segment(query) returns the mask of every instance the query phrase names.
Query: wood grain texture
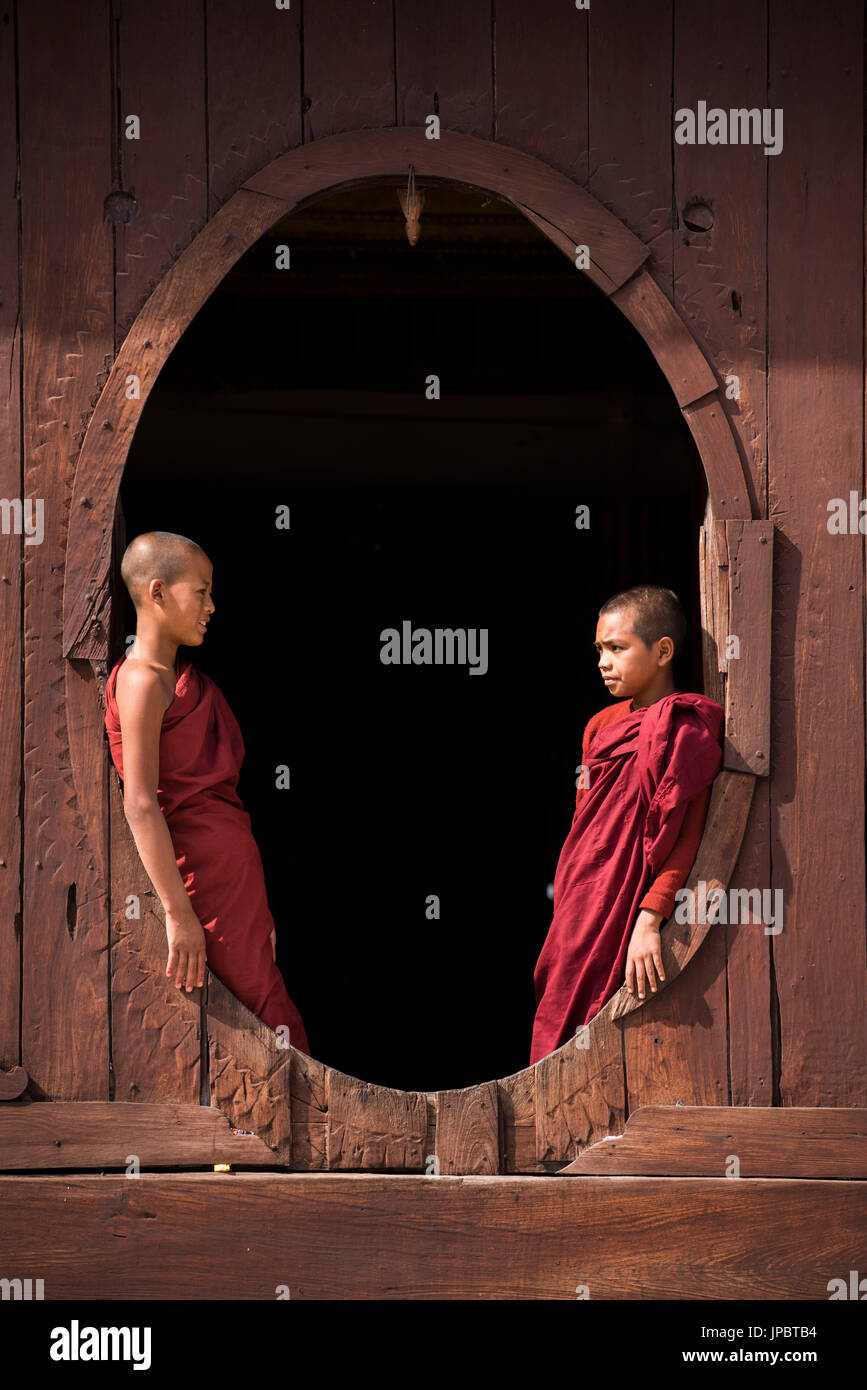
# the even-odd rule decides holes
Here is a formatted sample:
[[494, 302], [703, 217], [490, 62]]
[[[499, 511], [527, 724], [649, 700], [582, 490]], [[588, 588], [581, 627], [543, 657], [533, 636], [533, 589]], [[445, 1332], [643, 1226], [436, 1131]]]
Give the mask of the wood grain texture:
[[672, 0], [606, 0], [605, 4], [590, 8], [589, 26], [589, 190], [649, 248], [649, 268], [667, 296], [671, 298], [672, 207], [671, 186], [672, 111], [671, 104], [672, 64]]
[[747, 520], [751, 518], [749, 495], [738, 451], [726, 415], [716, 392], [683, 408], [683, 414], [703, 461], [708, 480], [714, 517], [718, 520], [739, 518]]
[[268, 1147], [275, 1156], [288, 1166], [291, 1160], [292, 1140], [291, 1075], [294, 1048], [280, 1046], [278, 1035], [258, 1019], [209, 971], [207, 981], [206, 1029], [209, 1053], [209, 1080], [211, 1104], [221, 1110], [235, 1127], [253, 1131]]
[[589, 1144], [609, 1133], [621, 1131], [625, 1120], [625, 1085], [620, 1028], [615, 1023], [610, 1002], [575, 1038], [553, 1053], [535, 1064], [536, 1161], [546, 1165], [566, 1157], [574, 1157]]
[[379, 0], [356, 0], [350, 5], [315, 5], [305, 7], [303, 31], [304, 59], [304, 145], [342, 131], [389, 126], [395, 123], [394, 18], [393, 5]]
[[425, 1142], [427, 1134], [427, 1107], [424, 1094], [414, 1092], [404, 1092], [365, 1083], [329, 1068], [326, 1074], [327, 1100], [327, 1166], [329, 1170], [356, 1169], [400, 1169], [408, 1172], [424, 1170], [425, 1162]]
[[76, 13], [53, 0], [47, 5], [20, 10], [18, 43], [22, 265], [24, 495], [44, 501], [46, 531], [43, 544], [24, 547], [25, 702], [24, 707], [24, 837], [25, 853], [21, 1060], [30, 1075], [32, 1091], [61, 1099], [107, 1098], [109, 1083], [107, 984], [108, 893], [87, 835], [71, 772], [65, 669], [61, 648], [64, 557], [67, 549], [67, 519], [76, 460], [99, 372], [113, 349], [112, 237], [102, 207], [111, 186], [110, 114], [112, 107], [108, 15], [103, 6]]
[[863, 543], [860, 537], [828, 534], [828, 502], [863, 487], [863, 236], [863, 110], [863, 9], [851, 0], [816, 13], [802, 0], [772, 9], [769, 104], [786, 110], [785, 153], [776, 159], [769, 190], [769, 259], [774, 269], [769, 285], [769, 515], [776, 525], [773, 685], [772, 886], [784, 893], [785, 927], [771, 945], [779, 1009], [780, 1102], [785, 1105], [863, 1105], [867, 1099], [867, 960], [864, 927], [864, 758], [863, 725], [864, 623]]
[[291, 1168], [301, 1171], [315, 1171], [327, 1168], [327, 1069], [325, 1065], [297, 1051], [293, 1056], [290, 1081], [291, 1089], [292, 1137]]
[[726, 660], [727, 676], [726, 724], [723, 767], [766, 777], [770, 771], [772, 566], [774, 530], [772, 521], [726, 521], [725, 542], [728, 560], [729, 614], [729, 635], [739, 640], [740, 656]]
[[282, 11], [273, 6], [246, 6], [241, 25], [236, 0], [206, 0], [208, 163], [209, 213], [210, 217], [248, 178], [286, 150], [300, 144], [302, 134], [301, 49], [301, 5]]
[[[138, 311], [159, 280], [200, 229], [208, 217], [206, 139], [205, 6], [177, 4], [175, 0], [124, 0], [117, 19], [118, 98], [120, 127], [117, 136], [121, 188], [135, 198], [138, 214], [130, 221], [116, 224], [116, 290], [117, 342], [122, 341]], [[140, 118], [140, 137], [134, 140], [127, 137], [129, 115]]]
[[535, 1119], [536, 1097], [535, 1067], [530, 1067], [500, 1080], [497, 1084], [501, 1131], [501, 1149], [500, 1172], [505, 1173], [525, 1173], [541, 1170], [536, 1157], [536, 1128]]
[[[0, 1007], [0, 1065], [11, 1068], [21, 1060], [19, 1048], [22, 905], [22, 828], [20, 806], [22, 779], [22, 571], [25, 539], [11, 531], [0, 535], [0, 689], [4, 714], [0, 723]], [[16, 122], [16, 17], [14, 11], [0, 28], [0, 158], [0, 378], [6, 385], [0, 396], [0, 497], [8, 500], [24, 498], [21, 445], [21, 349], [18, 269], [19, 251], [19, 207], [16, 192], [17, 157]]]
[[589, 13], [555, 3], [529, 7], [520, 0], [497, 0], [493, 60], [496, 78], [495, 140], [533, 155], [586, 187], [588, 176], [588, 88], [587, 77]]
[[46, 1299], [276, 1299], [279, 1286], [288, 1286], [292, 1303], [305, 1299], [409, 1300], [574, 1299], [580, 1285], [592, 1300], [827, 1300], [829, 1279], [847, 1276], [867, 1217], [867, 1184], [862, 1182], [586, 1177], [579, 1181], [541, 1181], [537, 1178], [438, 1178], [360, 1174], [175, 1174], [171, 1175], [0, 1177], [0, 1207], [6, 1268], [44, 1277]]
[[[647, 343], [681, 407], [691, 404], [716, 389], [717, 383], [713, 372], [686, 326], [646, 267], [612, 294], [611, 299]], [[715, 460], [712, 456], [705, 461], [711, 495], [715, 492], [712, 467]]]
[[485, 4], [467, 4], [465, 0], [443, 0], [435, 6], [420, 6], [413, 0], [394, 0], [394, 41], [396, 57], [396, 126], [424, 126], [428, 115], [438, 114], [443, 129], [490, 139], [493, 135], [492, 48], [492, 10]]
[[703, 692], [725, 708], [726, 692], [724, 650], [720, 638], [729, 630], [727, 552], [725, 546], [725, 522], [715, 522], [709, 498], [704, 525], [700, 528], [699, 555], [701, 601]]
[[841, 1108], [694, 1106], [647, 1106], [631, 1114], [622, 1135], [605, 1139], [587, 1149], [567, 1167], [560, 1170], [559, 1176], [598, 1175], [657, 1175], [750, 1178], [818, 1178], [838, 1180], [867, 1179], [867, 1109]]
[[234, 1135], [225, 1117], [216, 1108], [165, 1103], [96, 1102], [14, 1103], [0, 1107], [0, 1167], [1, 1171], [60, 1169], [125, 1168], [136, 1159], [141, 1168], [198, 1167], [228, 1163], [235, 1167], [274, 1165], [274, 1153], [255, 1135]]
[[499, 1111], [497, 1082], [490, 1082], [469, 1088], [435, 1093], [436, 1111], [435, 1155], [438, 1175], [465, 1174], [497, 1174], [500, 1170], [499, 1147]]

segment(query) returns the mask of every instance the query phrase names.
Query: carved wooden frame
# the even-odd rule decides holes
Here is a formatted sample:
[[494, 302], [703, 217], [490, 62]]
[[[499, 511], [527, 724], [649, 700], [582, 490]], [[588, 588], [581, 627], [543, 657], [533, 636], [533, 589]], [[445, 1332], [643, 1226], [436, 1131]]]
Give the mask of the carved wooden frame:
[[[146, 400], [167, 357], [194, 316], [237, 260], [279, 219], [331, 192], [385, 177], [405, 177], [412, 163], [417, 178], [469, 185], [508, 200], [574, 262], [578, 245], [589, 247], [588, 277], [605, 292], [644, 338], [664, 373], [693, 435], [708, 479], [708, 507], [700, 538], [705, 691], [725, 706], [724, 766], [714, 785], [706, 827], [688, 886], [726, 887], [736, 864], [758, 775], [769, 772], [770, 646], [772, 523], [752, 519], [744, 473], [713, 370], [645, 264], [650, 250], [583, 188], [531, 156], [498, 143], [449, 132], [429, 141], [423, 128], [398, 127], [343, 133], [291, 150], [246, 181], [191, 242], [143, 305], [116, 357], [88, 425], [75, 474], [65, 572], [63, 652], [67, 659], [71, 762], [79, 804], [88, 820], [102, 750], [95, 747], [92, 706], [108, 665], [116, 504], [126, 459]], [[288, 1048], [209, 973], [206, 1002], [173, 990], [163, 978], [164, 934], [152, 891], [149, 913], [126, 934], [113, 912], [113, 986], [124, 1000], [136, 989], [136, 1019], [117, 1020], [115, 1050], [134, 1036], [140, 1070], [127, 1089], [138, 1100], [192, 1100], [190, 1078], [200, 1074], [201, 1092], [239, 1128], [256, 1132], [279, 1163], [298, 1169], [365, 1169], [450, 1173], [545, 1172], [575, 1157], [588, 1145], [623, 1128], [626, 1103], [619, 1019], [643, 1006], [621, 990], [587, 1027], [587, 1048], [570, 1044], [511, 1077], [456, 1091], [416, 1094], [363, 1083]], [[710, 925], [668, 922], [662, 934], [667, 989], [699, 948]], [[111, 770], [112, 858], [133, 872], [138, 858], [121, 810], [119, 780]], [[101, 855], [97, 816], [88, 822], [93, 850]], [[139, 377], [140, 395], [126, 399], [128, 376]], [[87, 701], [89, 717], [76, 716]]]

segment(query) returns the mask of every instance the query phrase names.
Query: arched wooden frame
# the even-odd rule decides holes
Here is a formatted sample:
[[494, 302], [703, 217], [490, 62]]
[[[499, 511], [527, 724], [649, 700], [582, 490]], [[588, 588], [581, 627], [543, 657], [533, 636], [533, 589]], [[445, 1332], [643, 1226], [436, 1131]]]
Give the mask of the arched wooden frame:
[[[89, 423], [76, 471], [70, 518], [64, 596], [64, 655], [69, 658], [70, 750], [79, 805], [88, 819], [99, 758], [92, 717], [76, 718], [76, 702], [95, 698], [83, 670], [104, 678], [108, 659], [114, 524], [121, 477], [144, 404], [172, 348], [231, 267], [279, 219], [326, 194], [385, 177], [405, 177], [413, 164], [417, 178], [464, 184], [508, 200], [575, 263], [577, 246], [589, 247], [588, 277], [609, 296], [647, 342], [673, 391], [696, 443], [708, 481], [708, 508], [701, 536], [704, 689], [726, 708], [725, 755], [689, 886], [727, 887], [742, 841], [757, 775], [768, 773], [772, 523], [751, 519], [747, 487], [714, 373], [674, 308], [645, 268], [649, 249], [581, 187], [535, 158], [500, 144], [448, 132], [430, 141], [422, 127], [360, 130], [327, 138], [284, 154], [244, 184], [193, 240], [143, 306], [116, 358]], [[123, 1099], [194, 1098], [174, 1084], [173, 1060], [201, 1044], [211, 1099], [238, 1128], [255, 1130], [280, 1162], [299, 1169], [369, 1169], [450, 1173], [544, 1172], [571, 1160], [590, 1143], [624, 1128], [625, 1089], [619, 1019], [641, 1006], [621, 990], [588, 1026], [586, 1048], [571, 1042], [537, 1064], [502, 1080], [449, 1092], [413, 1093], [367, 1084], [287, 1048], [209, 973], [206, 1006], [167, 985], [163, 971], [165, 941], [151, 892], [151, 912], [127, 934], [113, 909], [113, 974], [124, 999], [136, 987], [135, 1021], [115, 1019], [115, 1052], [134, 1037], [141, 1071]], [[667, 989], [697, 951], [710, 927], [669, 921], [662, 934]], [[118, 780], [112, 772], [112, 870], [145, 878], [121, 811]], [[138, 378], [139, 395], [127, 396], [129, 378]]]

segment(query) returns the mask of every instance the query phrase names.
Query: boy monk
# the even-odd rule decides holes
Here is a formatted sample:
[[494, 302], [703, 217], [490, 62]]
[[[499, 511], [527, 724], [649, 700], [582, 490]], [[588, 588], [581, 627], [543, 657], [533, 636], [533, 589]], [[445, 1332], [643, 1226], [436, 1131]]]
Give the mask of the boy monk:
[[310, 1055], [302, 1018], [289, 997], [275, 961], [276, 933], [268, 905], [261, 857], [236, 786], [245, 751], [240, 728], [219, 688], [185, 658], [177, 659], [178, 646], [201, 646], [213, 611], [212, 563], [194, 540], [168, 532], [156, 531], [136, 536], [124, 553], [120, 572], [137, 611], [136, 636], [127, 655], [114, 666], [105, 684], [106, 724], [112, 758], [124, 785], [124, 809], [143, 864], [165, 909], [168, 949], [167, 976], [188, 992], [205, 982], [205, 961], [225, 985], [273, 1031], [286, 1024], [289, 1044]]
[[601, 676], [609, 693], [621, 698], [589, 719], [584, 735], [582, 762], [589, 785], [578, 789], [572, 826], [560, 854], [555, 877], [553, 919], [533, 976], [537, 1001], [530, 1065], [562, 1045], [601, 1010], [625, 981], [629, 993], [645, 997], [645, 979], [654, 993], [663, 977], [659, 926], [674, 910], [675, 895], [690, 873], [704, 828], [711, 785], [721, 765], [724, 709], [706, 696], [675, 689], [671, 661], [681, 651], [687, 624], [676, 594], [658, 586], [639, 586], [617, 593], [600, 609], [595, 642]]

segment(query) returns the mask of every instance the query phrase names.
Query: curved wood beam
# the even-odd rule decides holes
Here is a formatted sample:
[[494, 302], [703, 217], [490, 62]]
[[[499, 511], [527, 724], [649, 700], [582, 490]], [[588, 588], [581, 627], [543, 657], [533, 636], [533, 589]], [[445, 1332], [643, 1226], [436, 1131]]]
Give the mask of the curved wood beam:
[[424, 128], [399, 128], [351, 132], [322, 139], [280, 156], [241, 187], [197, 235], [146, 301], [121, 347], [89, 422], [76, 470], [69, 527], [64, 598], [63, 655], [93, 659], [106, 649], [112, 526], [120, 483], [135, 430], [158, 373], [189, 323], [234, 264], [280, 217], [335, 190], [385, 178], [404, 178], [411, 163], [418, 176], [477, 187], [509, 201], [573, 261], [577, 245], [589, 246], [588, 278], [614, 300], [646, 340], [669, 379], [699, 445], [716, 516], [750, 516], [746, 486], [730, 427], [715, 396], [719, 418], [710, 429], [693, 403], [716, 390], [716, 379], [699, 348], [667, 299], [646, 272], [629, 285], [649, 256], [649, 249], [578, 184], [526, 153], [466, 135], [443, 131], [439, 140], [427, 140]]
[[[401, 127], [340, 134], [285, 153], [245, 183], [193, 240], [144, 304], [114, 362], [89, 423], [76, 470], [68, 537], [64, 599], [64, 656], [91, 661], [97, 669], [107, 660], [112, 534], [121, 479], [142, 410], [165, 362], [190, 322], [238, 259], [284, 215], [333, 191], [385, 178], [405, 179], [411, 163], [418, 177], [479, 188], [511, 203], [574, 263], [576, 246], [588, 245], [590, 265], [584, 273], [612, 299], [648, 344], [670, 384], [696, 442], [708, 480], [710, 516], [720, 520], [751, 518], [743, 470], [713, 372], [684, 323], [645, 267], [650, 250], [583, 188], [533, 157], [503, 145], [449, 132], [429, 141], [423, 128]], [[623, 1125], [625, 1092], [619, 1019], [642, 1005], [620, 992], [588, 1026], [588, 1048], [568, 1044], [540, 1062], [498, 1082], [438, 1093], [409, 1093], [371, 1085], [332, 1069], [292, 1048], [279, 1050], [275, 1036], [209, 973], [206, 1016], [195, 997], [175, 999], [173, 1006], [184, 1029], [207, 1027], [211, 1100], [239, 1128], [254, 1130], [283, 1163], [299, 1169], [394, 1169], [440, 1173], [542, 1171]], [[751, 774], [724, 771], [715, 784], [705, 831], [691, 879], [725, 887], [737, 858], [755, 781]], [[663, 947], [668, 987], [701, 946], [709, 924], [665, 927]], [[75, 786], [86, 792], [87, 769], [73, 747]], [[161, 1044], [160, 1020], [144, 1017], [142, 1021]], [[153, 978], [161, 978], [159, 951], [154, 948]]]

